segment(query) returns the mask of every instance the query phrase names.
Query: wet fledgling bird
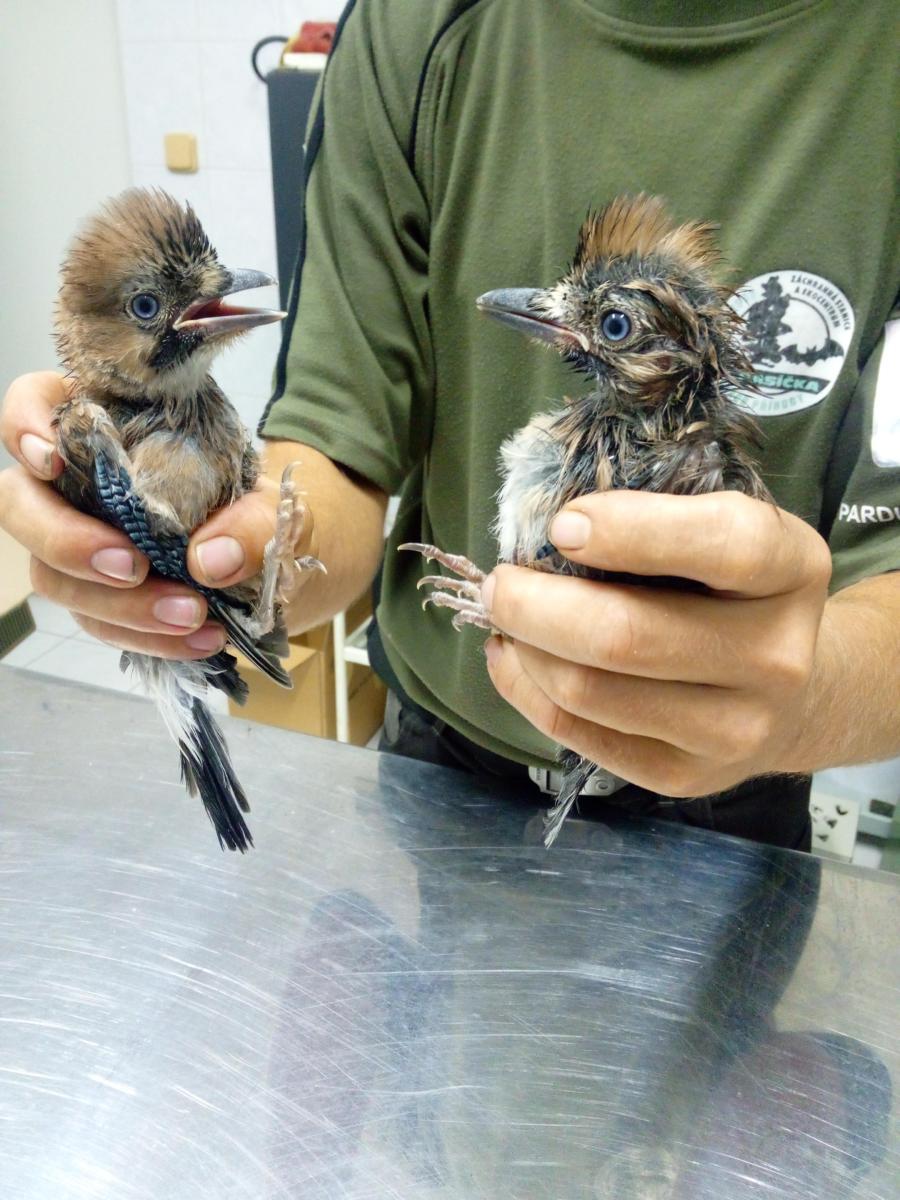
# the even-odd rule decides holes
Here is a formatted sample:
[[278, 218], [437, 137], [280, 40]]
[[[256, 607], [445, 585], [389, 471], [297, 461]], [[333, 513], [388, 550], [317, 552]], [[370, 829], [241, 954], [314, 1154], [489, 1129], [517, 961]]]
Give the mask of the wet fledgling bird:
[[[752, 458], [760, 436], [754, 420], [734, 401], [735, 390], [745, 384], [751, 368], [742, 347], [742, 322], [728, 303], [732, 292], [720, 282], [721, 262], [712, 225], [701, 221], [674, 222], [661, 198], [644, 194], [616, 198], [582, 224], [572, 265], [562, 279], [547, 288], [515, 288], [490, 291], [476, 300], [482, 312], [553, 348], [593, 382], [590, 389], [537, 416], [500, 447], [501, 482], [495, 528], [501, 561], [541, 570], [635, 583], [692, 586], [689, 581], [637, 579], [584, 568], [568, 560], [549, 543], [548, 526], [562, 507], [580, 495], [617, 488], [684, 494], [735, 490], [760, 499], [771, 499]], [[431, 575], [418, 582], [434, 589], [424, 601], [454, 610], [453, 624], [494, 628], [479, 599], [485, 573], [463, 556], [413, 542], [404, 546], [440, 563], [456, 576]], [[602, 768], [569, 751], [560, 752], [563, 783], [545, 824], [545, 845], [551, 845], [576, 798]]]
[[[316, 560], [293, 558], [305, 512], [288, 469], [283, 477], [275, 535], [266, 550], [263, 571], [256, 579], [222, 590], [205, 589], [192, 579], [185, 564], [189, 534], [214, 512], [254, 487], [260, 470], [258, 457], [234, 408], [208, 373], [213, 356], [246, 331], [284, 318], [282, 312], [231, 305], [229, 295], [275, 282], [263, 272], [223, 267], [193, 210], [160, 190], [130, 189], [112, 200], [77, 234], [62, 265], [55, 326], [58, 353], [76, 382], [70, 399], [54, 416], [65, 469], [55, 485], [74, 506], [123, 530], [159, 575], [190, 585], [207, 599], [209, 618], [222, 624], [230, 642], [271, 679], [288, 688], [292, 685], [278, 659], [288, 651], [281, 607], [299, 569], [322, 567]], [[243, 815], [249, 807], [220, 730], [203, 699], [211, 686], [242, 703], [248, 693], [233, 656], [225, 650], [201, 661], [168, 661], [129, 651], [122, 655], [122, 669], [131, 668], [154, 699], [180, 750], [182, 775], [190, 794], [199, 794], [223, 847], [244, 850], [253, 842]]]

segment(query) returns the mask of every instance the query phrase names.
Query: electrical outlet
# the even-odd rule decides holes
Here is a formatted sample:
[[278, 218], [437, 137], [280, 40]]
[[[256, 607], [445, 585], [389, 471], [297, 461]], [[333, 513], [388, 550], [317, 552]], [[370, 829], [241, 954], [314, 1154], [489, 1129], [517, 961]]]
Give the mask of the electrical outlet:
[[852, 858], [855, 846], [860, 814], [858, 801], [814, 789], [811, 796], [810, 809], [812, 820], [812, 851], [816, 854], [849, 862]]

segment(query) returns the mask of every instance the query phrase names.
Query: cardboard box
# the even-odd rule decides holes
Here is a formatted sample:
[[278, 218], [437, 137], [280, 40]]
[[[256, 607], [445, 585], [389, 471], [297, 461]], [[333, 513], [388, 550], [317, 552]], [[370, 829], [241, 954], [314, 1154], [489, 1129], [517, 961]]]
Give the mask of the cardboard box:
[[34, 622], [26, 600], [31, 593], [30, 574], [30, 554], [0, 528], [0, 658], [27, 636], [34, 631]]
[[[288, 691], [270, 680], [239, 655], [241, 673], [250, 686], [249, 698], [244, 706], [229, 704], [229, 713], [242, 718], [331, 739], [336, 737], [334, 661], [332, 626], [328, 623], [292, 639], [289, 656], [283, 663], [292, 680], [294, 690]], [[382, 724], [387, 691], [369, 667], [348, 662], [349, 737], [352, 744], [365, 745]], [[355, 629], [372, 610], [366, 596], [347, 612], [347, 630]]]

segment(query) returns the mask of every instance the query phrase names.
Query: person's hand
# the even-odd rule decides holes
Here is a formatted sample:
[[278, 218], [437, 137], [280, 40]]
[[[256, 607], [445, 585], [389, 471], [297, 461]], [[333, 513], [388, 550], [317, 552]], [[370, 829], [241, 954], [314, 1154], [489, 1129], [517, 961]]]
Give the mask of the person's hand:
[[[31, 576], [35, 592], [70, 610], [81, 627], [94, 636], [117, 647], [165, 658], [195, 659], [206, 657], [222, 648], [226, 637], [221, 627], [207, 620], [206, 600], [185, 586], [148, 575], [149, 564], [123, 533], [74, 509], [48, 483], [64, 471], [51, 421], [54, 408], [67, 399], [67, 381], [52, 371], [22, 376], [11, 385], [0, 412], [0, 439], [19, 464], [0, 472], [0, 525], [32, 553]], [[228, 508], [216, 513], [191, 539], [187, 564], [194, 579], [213, 587], [230, 586], [259, 572], [265, 547], [274, 530], [279, 487], [263, 477], [256, 489]]]
[[732, 492], [688, 497], [617, 491], [585, 496], [567, 506], [551, 525], [552, 542], [573, 562], [619, 572], [693, 579], [708, 585], [708, 594], [600, 582], [503, 565], [484, 584], [483, 600], [495, 626], [508, 636], [490, 638], [485, 647], [491, 679], [500, 694], [546, 736], [632, 782], [669, 797], [690, 797], [721, 791], [759, 773], [792, 770], [792, 749], [802, 730], [831, 565], [827, 544], [807, 523], [773, 506]]

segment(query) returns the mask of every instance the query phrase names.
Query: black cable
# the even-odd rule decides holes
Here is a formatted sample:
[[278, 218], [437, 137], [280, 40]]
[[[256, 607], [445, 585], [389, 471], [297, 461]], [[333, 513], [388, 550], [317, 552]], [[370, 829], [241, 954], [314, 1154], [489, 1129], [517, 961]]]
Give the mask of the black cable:
[[251, 52], [251, 66], [258, 79], [265, 84], [267, 82], [266, 77], [260, 71], [257, 60], [259, 51], [268, 45], [276, 43], [286, 44], [290, 39], [281, 35], [274, 35], [263, 38], [256, 43]]

